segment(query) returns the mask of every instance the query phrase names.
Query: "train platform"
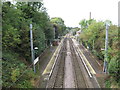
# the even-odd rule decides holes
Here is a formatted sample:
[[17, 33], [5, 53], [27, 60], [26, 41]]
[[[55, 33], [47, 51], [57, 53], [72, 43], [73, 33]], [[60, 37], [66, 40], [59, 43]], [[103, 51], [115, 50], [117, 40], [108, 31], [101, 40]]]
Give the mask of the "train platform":
[[100, 60], [98, 60], [96, 56], [95, 56], [87, 49], [81, 44], [77, 43], [79, 42], [77, 41], [74, 39], [73, 38], [74, 43], [79, 47], [80, 51], [85, 59], [86, 59], [88, 63], [88, 67], [92, 68], [91, 72], [94, 73], [95, 76], [100, 85], [101, 88], [104, 88], [105, 87], [104, 83], [108, 75], [103, 72], [103, 66]]
[[98, 61], [94, 57], [85, 47], [80, 44], [74, 39], [72, 37], [71, 39], [69, 35], [67, 36], [61, 40], [61, 42], [58, 46], [49, 62], [44, 70], [42, 74], [44, 81], [45, 79], [46, 87], [44, 88], [104, 88], [104, 84], [105, 76], [106, 76], [102, 70], [102, 67]]

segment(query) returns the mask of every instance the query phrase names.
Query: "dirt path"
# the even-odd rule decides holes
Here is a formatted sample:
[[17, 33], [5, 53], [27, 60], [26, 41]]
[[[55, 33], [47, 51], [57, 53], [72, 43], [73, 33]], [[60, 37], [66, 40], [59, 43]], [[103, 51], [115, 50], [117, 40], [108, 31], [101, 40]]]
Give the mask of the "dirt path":
[[65, 71], [64, 84], [64, 88], [75, 88], [75, 84], [74, 80], [73, 69], [71, 57], [71, 53], [70, 48], [69, 41], [67, 41], [67, 55], [65, 61]]

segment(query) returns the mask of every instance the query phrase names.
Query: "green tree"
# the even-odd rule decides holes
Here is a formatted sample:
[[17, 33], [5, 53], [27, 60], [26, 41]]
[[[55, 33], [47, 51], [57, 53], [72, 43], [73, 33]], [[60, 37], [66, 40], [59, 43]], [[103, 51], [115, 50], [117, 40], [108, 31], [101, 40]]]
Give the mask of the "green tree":
[[82, 30], [86, 28], [87, 26], [87, 21], [84, 19], [80, 21], [79, 25], [80, 25]]
[[[2, 37], [3, 43], [2, 41], [3, 46], [3, 50], [4, 49], [10, 48], [12, 50], [13, 49], [17, 49], [15, 48], [17, 44], [21, 43], [20, 36], [19, 34], [21, 33], [18, 31], [18, 27], [20, 19], [20, 15], [21, 15], [20, 11], [16, 9], [14, 9], [14, 6], [9, 2], [8, 2], [4, 4], [3, 5], [2, 11], [3, 15], [2, 13], [3, 17], [2, 21], [3, 25], [3, 30], [2, 31], [3, 37], [2, 35], [3, 39]], [[14, 19], [15, 17], [16, 19], [17, 20]], [[8, 17], [11, 16], [13, 17]]]
[[[87, 29], [86, 26], [86, 21], [88, 20], [84, 20], [80, 22], [82, 23], [81, 24], [84, 26], [84, 30], [81, 32], [80, 37], [81, 41], [85, 47], [89, 46], [89, 49], [92, 50], [95, 55], [98, 56], [99, 59], [104, 60], [104, 57], [105, 51], [102, 51], [100, 50], [105, 48], [105, 32], [106, 34], [105, 25], [107, 23], [109, 23], [110, 26], [108, 32], [109, 32], [108, 37], [109, 35], [108, 39], [109, 37], [108, 42], [108, 60], [107, 58], [108, 62], [107, 60], [108, 64], [108, 71], [110, 75], [114, 78], [117, 83], [120, 83], [120, 76], [119, 74], [120, 70], [119, 65], [120, 67], [119, 56], [119, 51], [117, 50], [119, 50], [118, 46], [119, 48], [118, 38], [119, 40], [118, 35], [118, 27], [116, 25], [112, 25], [112, 22], [109, 20], [104, 21], [106, 22], [98, 22], [94, 21], [88, 25]], [[85, 25], [84, 23], [85, 21]]]
[[55, 38], [59, 38], [57, 37], [64, 35], [66, 33], [64, 33], [66, 29], [66, 27], [62, 18], [56, 17], [52, 18], [51, 17], [51, 22], [52, 22], [55, 29]]
[[[17, 87], [22, 88], [29, 88], [33, 87], [33, 83], [32, 85], [31, 80], [32, 79], [34, 80], [36, 77], [33, 72], [32, 69], [28, 68], [28, 70], [26, 70], [27, 66], [30, 63], [31, 63], [30, 46], [30, 30], [29, 26], [31, 22], [33, 26], [33, 37], [34, 47], [38, 47], [39, 50], [38, 51], [37, 56], [39, 56], [43, 50], [45, 50], [46, 45], [46, 41], [49, 40], [53, 39], [53, 32], [52, 23], [51, 23], [48, 15], [45, 8], [43, 7], [43, 3], [41, 2], [18, 2], [15, 4], [14, 5], [9, 2], [4, 2], [2, 8], [2, 13], [3, 20], [2, 18], [3, 26], [3, 34], [2, 38], [3, 52], [3, 58], [2, 56], [3, 63], [2, 61], [3, 67], [3, 78], [2, 76], [3, 83], [3, 87], [7, 87], [11, 86], [17, 88]], [[23, 70], [25, 70], [27, 71], [23, 74], [21, 78], [19, 78], [23, 72]], [[24, 63], [22, 62], [23, 60], [24, 62]], [[26, 63], [27, 65], [25, 65]], [[17, 83], [14, 83], [15, 82]]]
[[88, 20], [84, 19], [80, 21], [79, 24], [81, 26], [81, 30], [83, 30], [87, 28], [88, 28], [88, 26], [96, 22], [96, 20], [92, 19]]

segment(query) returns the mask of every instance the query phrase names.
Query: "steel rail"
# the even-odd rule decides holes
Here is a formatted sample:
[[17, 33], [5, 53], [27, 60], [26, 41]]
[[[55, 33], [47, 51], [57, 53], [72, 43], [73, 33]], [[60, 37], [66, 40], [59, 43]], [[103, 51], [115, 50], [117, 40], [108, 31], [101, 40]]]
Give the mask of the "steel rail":
[[[50, 80], [52, 74], [54, 70], [55, 66], [57, 62], [57, 58], [58, 59], [61, 48], [62, 48], [64, 39], [63, 38], [60, 44], [59, 48], [55, 57], [55, 62], [54, 62], [51, 70], [48, 76], [47, 81]], [[46, 85], [46, 88], [48, 88], [48, 85]]]
[[[73, 46], [78, 54], [79, 57], [81, 58], [82, 62], [90, 78], [92, 78], [92, 74], [90, 73], [90, 70], [88, 68], [81, 54], [79, 52], [77, 48], [77, 47], [75, 47], [75, 45], [73, 45]], [[73, 41], [72, 41], [73, 42]], [[74, 44], [74, 43], [73, 44]]]

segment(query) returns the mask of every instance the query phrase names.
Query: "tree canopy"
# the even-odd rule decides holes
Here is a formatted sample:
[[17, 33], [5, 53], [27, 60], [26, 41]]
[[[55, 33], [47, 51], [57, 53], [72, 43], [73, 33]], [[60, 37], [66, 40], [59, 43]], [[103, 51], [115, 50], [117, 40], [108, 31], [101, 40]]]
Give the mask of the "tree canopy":
[[108, 36], [108, 58], [107, 63], [108, 61], [108, 68], [107, 66], [109, 74], [114, 77], [117, 82], [120, 82], [120, 77], [119, 73], [120, 71], [119, 67], [120, 65], [118, 57], [119, 59], [119, 51], [117, 50], [119, 50], [118, 46], [119, 48], [118, 39], [118, 28], [115, 24], [114, 26], [110, 20], [103, 21], [105, 22], [101, 21], [96, 22], [95, 20], [92, 20], [92, 24], [90, 19], [90, 24], [88, 25], [89, 20], [85, 20], [85, 19], [80, 22], [80, 23], [82, 30], [82, 31], [79, 37], [80, 38], [80, 42], [86, 47], [88, 46], [91, 51], [101, 60], [104, 60], [104, 57], [105, 51], [101, 50], [105, 48], [105, 36], [106, 30], [105, 30], [106, 28], [105, 27], [106, 23], [110, 25], [109, 28], [108, 33], [109, 31]]
[[65, 30], [66, 32], [66, 27], [64, 23], [64, 20], [63, 19], [58, 17], [53, 17], [55, 18], [51, 18], [51, 22], [53, 25], [55, 29], [56, 35], [55, 33], [55, 38], [58, 38], [59, 35], [59, 37], [65, 34], [66, 33]]
[[[30, 24], [32, 24], [33, 28], [32, 27], [33, 35], [33, 48], [38, 47], [38, 52], [37, 50], [36, 56], [39, 56], [50, 44], [50, 40], [51, 42], [54, 38], [54, 28], [50, 18], [48, 14], [47, 13], [46, 8], [44, 7], [42, 2], [18, 2], [15, 4], [10, 3], [12, 2], [3, 2], [2, 9], [2, 19], [3, 27], [2, 34], [3, 34], [2, 38], [3, 56], [2, 58], [3, 62], [2, 61], [3, 67], [3, 78], [2, 76], [3, 82], [3, 87], [9, 87], [9, 86], [13, 87], [17, 87], [26, 88], [35, 86], [31, 83], [31, 79], [35, 79], [36, 77], [33, 72], [31, 68], [27, 69], [26, 70], [28, 64], [29, 65], [31, 64], [30, 37]], [[65, 27], [64, 22], [60, 17], [57, 21], [59, 22], [56, 24], [59, 29], [58, 28], [59, 32], [58, 31], [57, 35], [62, 35], [62, 31], [65, 29], [62, 27]], [[26, 71], [22, 77], [24, 79], [17, 80], [21, 75], [24, 69]]]

